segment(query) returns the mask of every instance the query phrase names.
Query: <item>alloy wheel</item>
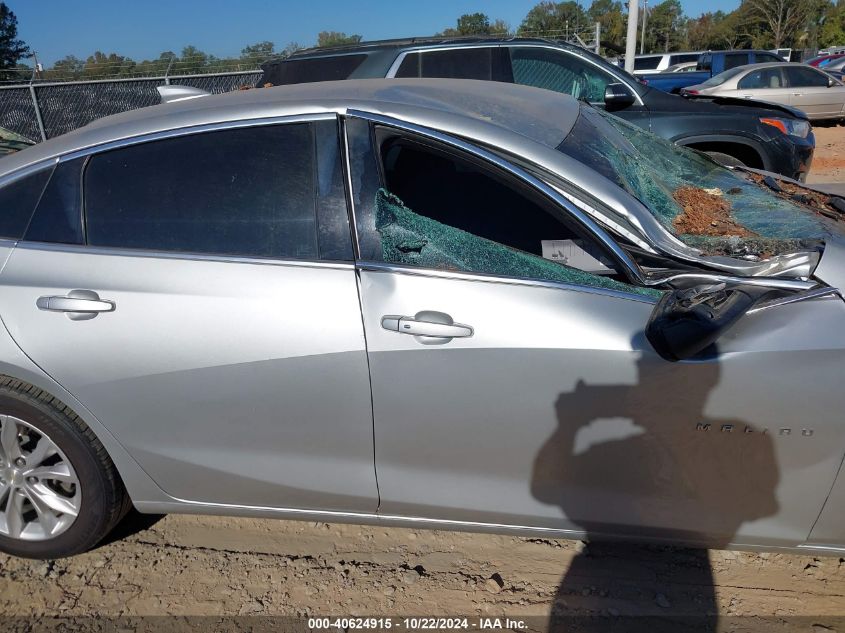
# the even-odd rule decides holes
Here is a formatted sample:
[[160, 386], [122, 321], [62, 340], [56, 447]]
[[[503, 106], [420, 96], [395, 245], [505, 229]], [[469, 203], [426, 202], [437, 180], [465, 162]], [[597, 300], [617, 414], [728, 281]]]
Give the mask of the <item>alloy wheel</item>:
[[71, 463], [52, 439], [32, 425], [14, 416], [0, 414], [0, 535], [21, 540], [32, 541], [46, 540], [58, 536], [71, 526], [79, 513], [81, 505], [81, 488], [78, 477]]

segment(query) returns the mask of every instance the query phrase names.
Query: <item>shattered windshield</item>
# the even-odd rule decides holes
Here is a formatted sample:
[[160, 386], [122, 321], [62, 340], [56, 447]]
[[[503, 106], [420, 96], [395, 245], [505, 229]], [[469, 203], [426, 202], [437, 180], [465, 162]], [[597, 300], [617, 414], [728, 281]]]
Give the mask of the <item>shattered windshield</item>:
[[687, 244], [708, 254], [729, 254], [739, 250], [762, 256], [803, 248], [811, 248], [830, 234], [841, 229], [825, 218], [839, 218], [839, 212], [830, 206], [828, 196], [756, 174], [729, 170], [697, 152], [677, 145], [583, 103], [580, 115], [570, 133], [557, 149], [594, 169], [640, 200], [668, 231]]

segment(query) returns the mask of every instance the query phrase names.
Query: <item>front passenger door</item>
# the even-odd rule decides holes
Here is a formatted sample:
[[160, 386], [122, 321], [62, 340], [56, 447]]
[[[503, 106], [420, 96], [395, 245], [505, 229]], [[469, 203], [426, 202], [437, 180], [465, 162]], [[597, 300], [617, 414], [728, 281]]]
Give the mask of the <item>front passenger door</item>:
[[841, 114], [843, 107], [843, 89], [830, 88], [828, 76], [814, 68], [796, 65], [784, 68], [790, 95], [788, 104], [805, 112], [812, 118], [819, 118], [832, 117]]
[[784, 104], [789, 104], [789, 91], [780, 67], [753, 69], [738, 81], [737, 88], [739, 97]]
[[[723, 546], [729, 542], [802, 542], [811, 529], [841, 461], [844, 434], [837, 413], [792, 389], [796, 361], [816, 389], [835, 390], [841, 356], [818, 350], [814, 319], [796, 319], [794, 328], [782, 327], [789, 315], [772, 310], [752, 316], [725, 341], [727, 355], [714, 353], [691, 362], [671, 363], [657, 356], [643, 335], [658, 294], [623, 282], [597, 237], [574, 230], [563, 202], [552, 203], [524, 183], [442, 145], [379, 128], [371, 136], [365, 122], [349, 121], [351, 158], [362, 170], [353, 174], [356, 228], [363, 258], [358, 265], [373, 392], [374, 430], [381, 514], [481, 526], [533, 526], [601, 535], [654, 536]], [[826, 439], [763, 432], [813, 419]], [[818, 306], [833, 323], [845, 310], [840, 301]], [[374, 169], [368, 144], [374, 135], [383, 169]], [[771, 383], [785, 387], [772, 393]]]

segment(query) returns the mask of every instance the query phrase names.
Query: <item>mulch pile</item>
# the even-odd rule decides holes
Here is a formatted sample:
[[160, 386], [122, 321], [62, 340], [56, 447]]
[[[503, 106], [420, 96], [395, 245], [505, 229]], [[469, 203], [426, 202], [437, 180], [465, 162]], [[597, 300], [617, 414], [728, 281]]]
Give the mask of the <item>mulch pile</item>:
[[726, 237], [728, 236], [751, 237], [756, 234], [734, 220], [731, 216], [731, 203], [723, 197], [694, 186], [682, 186], [674, 191], [673, 197], [684, 211], [672, 221], [678, 234]]

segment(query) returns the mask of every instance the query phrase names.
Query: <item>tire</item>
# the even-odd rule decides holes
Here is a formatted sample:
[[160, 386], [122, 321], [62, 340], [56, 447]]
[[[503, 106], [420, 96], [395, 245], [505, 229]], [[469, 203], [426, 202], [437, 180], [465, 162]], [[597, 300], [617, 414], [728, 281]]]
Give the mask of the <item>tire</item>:
[[[95, 435], [73, 411], [52, 396], [31, 385], [9, 377], [0, 377], [0, 474], [6, 484], [6, 494], [0, 493], [0, 551], [26, 558], [50, 559], [74, 555], [90, 549], [103, 539], [132, 506], [112, 461]], [[42, 461], [33, 447], [39, 445], [46, 436], [52, 455]], [[62, 481], [50, 478], [43, 468], [34, 470], [38, 463], [47, 464], [46, 468], [61, 469]], [[73, 508], [66, 512], [50, 510], [58, 496], [60, 508]], [[45, 477], [26, 476], [26, 469]], [[35, 489], [47, 492], [42, 497], [32, 493]], [[9, 505], [14, 497], [16, 504], [8, 516]], [[18, 453], [17, 463], [8, 457]], [[36, 496], [42, 512], [36, 512]], [[44, 499], [50, 503], [45, 512]], [[25, 464], [28, 457], [33, 464]], [[3, 436], [4, 428], [9, 435]]]
[[747, 166], [744, 162], [735, 157], [719, 152], [707, 151], [706, 154], [714, 160], [722, 165], [730, 167], [743, 167]]

